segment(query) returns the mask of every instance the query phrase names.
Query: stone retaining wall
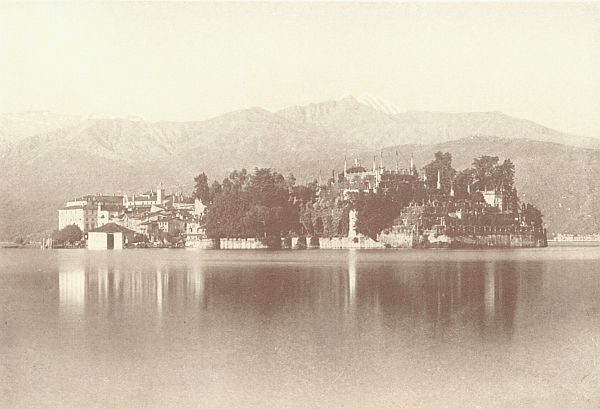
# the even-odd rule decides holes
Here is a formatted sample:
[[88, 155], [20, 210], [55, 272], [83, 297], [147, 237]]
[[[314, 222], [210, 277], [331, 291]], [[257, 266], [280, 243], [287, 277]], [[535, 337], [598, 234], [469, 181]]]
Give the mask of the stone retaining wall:
[[346, 249], [350, 248], [365, 249], [386, 248], [384, 244], [367, 237], [358, 237], [354, 238], [342, 237], [333, 237], [331, 238], [319, 238], [319, 247], [322, 249]]
[[221, 238], [220, 241], [220, 249], [266, 249], [269, 247], [259, 240], [252, 238], [235, 238], [231, 239]]

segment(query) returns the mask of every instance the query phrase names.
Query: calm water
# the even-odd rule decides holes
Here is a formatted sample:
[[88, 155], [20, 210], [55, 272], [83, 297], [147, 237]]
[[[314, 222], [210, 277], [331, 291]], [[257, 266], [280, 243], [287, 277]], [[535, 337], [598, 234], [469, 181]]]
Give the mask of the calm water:
[[529, 250], [483, 251], [299, 251], [295, 252], [152, 250], [93, 252], [82, 250], [0, 250], [0, 407], [5, 408], [441, 408], [600, 408], [600, 247]]

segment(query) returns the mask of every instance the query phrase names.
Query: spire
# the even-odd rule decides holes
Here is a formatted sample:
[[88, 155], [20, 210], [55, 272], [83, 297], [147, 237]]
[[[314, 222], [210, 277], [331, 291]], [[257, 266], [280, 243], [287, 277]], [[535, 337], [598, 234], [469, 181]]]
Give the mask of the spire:
[[376, 170], [376, 158], [377, 157], [373, 156], [372, 169], [373, 172], [377, 171]]
[[439, 169], [438, 168], [437, 183], [437, 189], [440, 190], [441, 190], [441, 173]]
[[346, 177], [347, 169], [347, 158], [345, 154], [344, 159], [344, 177]]
[[396, 157], [396, 164], [395, 168], [397, 174], [399, 170], [398, 161], [398, 153], [397, 149], [395, 153]]
[[383, 169], [383, 151], [380, 151], [380, 169], [384, 170]]
[[453, 197], [455, 194], [453, 186], [453, 182], [451, 182], [450, 195], [451, 196]]
[[469, 193], [470, 195], [471, 191], [471, 184], [469, 180], [467, 187], [467, 193]]
[[410, 174], [413, 175], [414, 175], [414, 160], [413, 155], [411, 152], [410, 165]]

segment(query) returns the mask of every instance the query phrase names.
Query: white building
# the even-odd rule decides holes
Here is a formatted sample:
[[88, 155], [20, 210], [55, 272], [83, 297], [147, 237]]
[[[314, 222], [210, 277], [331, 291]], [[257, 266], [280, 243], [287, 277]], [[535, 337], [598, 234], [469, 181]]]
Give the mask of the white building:
[[490, 190], [488, 191], [484, 191], [482, 192], [485, 202], [491, 206], [496, 207], [501, 211], [504, 211], [504, 193], [500, 191], [494, 190]]
[[93, 230], [88, 233], [88, 242], [87, 240], [88, 249], [92, 250], [123, 249], [125, 245], [132, 242], [134, 237], [135, 232], [122, 226], [112, 223], [108, 223], [108, 224]]
[[100, 226], [99, 221], [99, 211], [109, 209], [122, 208], [123, 196], [111, 195], [88, 195], [83, 197], [67, 202], [65, 207], [58, 210], [58, 229], [60, 230], [67, 226], [75, 224], [85, 233]]

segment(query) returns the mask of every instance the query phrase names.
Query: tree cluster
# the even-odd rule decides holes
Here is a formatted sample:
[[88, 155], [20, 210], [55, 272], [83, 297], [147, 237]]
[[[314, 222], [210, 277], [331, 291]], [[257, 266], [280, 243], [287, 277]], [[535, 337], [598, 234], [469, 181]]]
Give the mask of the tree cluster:
[[[297, 185], [293, 175], [285, 176], [269, 169], [256, 169], [251, 174], [244, 169], [234, 171], [221, 182], [214, 181], [210, 186], [206, 174], [202, 173], [196, 177], [193, 195], [208, 206], [205, 217], [207, 235], [211, 238], [257, 238], [265, 240], [297, 234], [307, 234], [323, 236], [343, 235], [347, 233], [348, 209], [353, 208], [357, 210], [357, 229], [362, 234], [374, 238], [384, 229], [390, 226], [405, 207], [412, 203], [423, 204], [443, 200], [453, 191], [453, 201], [484, 202], [483, 190], [502, 190], [509, 211], [529, 225], [542, 226], [542, 214], [530, 204], [519, 207], [517, 194], [514, 184], [515, 166], [508, 158], [501, 163], [498, 157], [484, 156], [474, 159], [472, 166], [459, 172], [452, 167], [452, 155], [447, 152], [436, 152], [433, 160], [423, 168], [425, 182], [421, 181], [415, 174], [405, 174], [383, 173], [377, 193], [360, 193], [352, 197], [348, 203], [342, 200], [340, 187], [332, 181], [325, 186], [319, 186], [316, 180], [305, 185]], [[438, 189], [438, 173], [440, 180], [440, 189]]]
[[83, 234], [80, 228], [77, 225], [74, 224], [67, 226], [60, 230], [54, 231], [52, 238], [56, 241], [62, 243], [70, 243], [72, 244], [79, 241], [83, 238]]
[[402, 202], [395, 201], [394, 196], [379, 192], [375, 194], [359, 194], [355, 201], [354, 205], [357, 212], [357, 220], [356, 227], [358, 232], [376, 240], [378, 234], [384, 229], [390, 226], [396, 217], [398, 217], [402, 209]]
[[234, 171], [220, 183], [216, 181], [208, 188], [208, 181], [203, 173], [196, 178], [195, 197], [210, 205], [206, 213], [206, 225], [207, 235], [212, 238], [257, 238], [267, 240], [272, 237], [279, 237], [294, 233], [298, 233], [300, 229], [299, 216], [300, 203], [313, 200], [314, 192], [309, 186], [296, 186], [293, 175], [286, 177], [267, 168], [257, 169], [252, 174], [248, 173], [245, 169]]

